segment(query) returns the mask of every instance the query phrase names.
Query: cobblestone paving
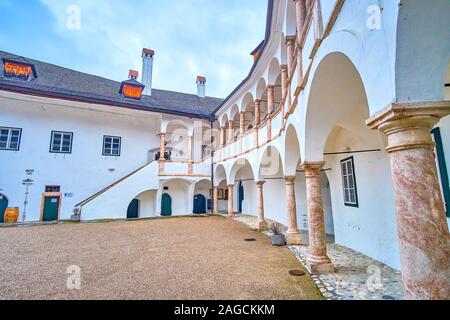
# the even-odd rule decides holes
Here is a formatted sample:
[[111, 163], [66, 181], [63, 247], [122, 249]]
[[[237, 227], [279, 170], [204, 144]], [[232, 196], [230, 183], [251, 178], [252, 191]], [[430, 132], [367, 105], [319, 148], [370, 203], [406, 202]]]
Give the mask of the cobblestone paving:
[[[404, 296], [400, 273], [393, 269], [360, 253], [345, 247], [331, 243], [328, 246], [328, 253], [335, 266], [335, 273], [326, 275], [313, 275], [311, 276], [324, 297], [330, 300], [403, 300]], [[289, 246], [289, 249], [302, 264], [306, 267], [306, 258], [308, 254], [308, 246]], [[251, 216], [237, 215], [234, 219], [247, 225], [252, 229], [256, 228], [256, 218]], [[270, 236], [268, 231], [263, 233]]]

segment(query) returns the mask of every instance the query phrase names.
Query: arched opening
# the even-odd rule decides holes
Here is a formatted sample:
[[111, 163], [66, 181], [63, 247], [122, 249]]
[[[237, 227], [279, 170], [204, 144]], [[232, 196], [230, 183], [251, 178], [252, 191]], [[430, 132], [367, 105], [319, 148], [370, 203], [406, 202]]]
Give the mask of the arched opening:
[[230, 175], [230, 183], [234, 183], [235, 187], [235, 197], [234, 201], [235, 205], [235, 212], [237, 212], [249, 215], [257, 215], [256, 191], [256, 187], [255, 180], [252, 167], [247, 159], [238, 159], [232, 168]]
[[284, 177], [283, 167], [279, 150], [275, 146], [270, 146], [266, 148], [260, 161], [258, 172], [258, 181], [265, 181], [263, 192], [264, 197], [265, 218], [277, 221], [287, 226], [288, 222], [286, 199], [286, 189]]
[[260, 101], [260, 121], [261, 123], [265, 121], [267, 117], [267, 97], [268, 99], [267, 92], [267, 86], [266, 82], [264, 78], [261, 78], [258, 82], [256, 90], [256, 95], [255, 99]]
[[5, 212], [8, 207], [8, 198], [4, 195], [0, 193], [0, 223], [4, 223], [4, 216]]
[[214, 186], [218, 186], [218, 209], [219, 213], [225, 213], [227, 210], [227, 200], [226, 195], [228, 192], [227, 182], [227, 178], [225, 169], [223, 165], [218, 165], [215, 169], [214, 182]]
[[230, 132], [230, 128], [228, 128], [228, 135], [230, 135], [233, 137], [233, 141], [235, 141], [240, 134], [240, 129], [239, 131], [240, 125], [240, 113], [237, 105], [234, 105], [231, 110], [230, 117], [230, 121], [232, 121], [232, 125], [231, 134]]
[[[349, 58], [340, 53], [333, 53], [324, 58], [317, 68], [312, 83], [306, 112], [305, 161], [326, 161], [321, 178], [325, 219], [328, 226], [327, 232], [331, 233], [331, 217], [333, 217], [335, 238], [337, 243], [356, 250], [396, 268], [400, 266], [396, 226], [395, 209], [389, 157], [385, 151], [383, 138], [379, 132], [370, 130], [365, 123], [369, 116], [369, 107], [363, 83], [358, 71]], [[329, 213], [326, 212], [328, 204], [327, 194], [331, 194], [331, 202], [329, 206]]]
[[157, 190], [149, 190], [139, 194], [135, 199], [138, 200], [138, 206], [139, 218], [145, 218], [152, 217], [156, 216], [156, 204]]
[[193, 214], [204, 214], [208, 212], [208, 211], [212, 209], [212, 197], [211, 182], [208, 180], [202, 180], [197, 182], [195, 186], [194, 193]]
[[245, 114], [245, 118], [244, 116], [245, 122], [244, 127], [246, 131], [250, 130], [254, 127], [255, 121], [255, 105], [252, 93], [248, 93], [244, 96], [242, 104], [242, 110]]
[[189, 158], [188, 152], [189, 138], [189, 131], [186, 125], [180, 121], [173, 121], [167, 126], [166, 139], [166, 151], [169, 155], [169, 159], [175, 161], [187, 161]]
[[163, 213], [168, 214], [175, 216], [180, 216], [184, 215], [191, 214], [190, 208], [190, 204], [192, 200], [192, 194], [189, 193], [189, 182], [179, 179], [174, 179], [163, 182], [163, 193], [161, 203], [161, 213], [163, 216]]

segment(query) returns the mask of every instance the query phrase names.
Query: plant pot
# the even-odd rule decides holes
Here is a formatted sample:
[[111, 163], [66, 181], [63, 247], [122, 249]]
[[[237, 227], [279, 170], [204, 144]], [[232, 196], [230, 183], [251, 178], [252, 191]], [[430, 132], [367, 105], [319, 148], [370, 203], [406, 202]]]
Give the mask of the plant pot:
[[285, 236], [281, 234], [282, 235], [272, 235], [271, 237], [272, 245], [275, 246], [285, 246], [286, 244], [286, 240]]

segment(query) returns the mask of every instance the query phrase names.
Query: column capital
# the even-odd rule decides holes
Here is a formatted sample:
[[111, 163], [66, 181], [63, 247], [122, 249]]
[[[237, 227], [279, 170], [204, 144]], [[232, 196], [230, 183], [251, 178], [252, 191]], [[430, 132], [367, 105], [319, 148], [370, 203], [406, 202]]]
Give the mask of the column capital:
[[287, 64], [284, 64], [280, 65], [280, 70], [286, 72], [287, 72], [288, 68], [288, 65]]
[[234, 184], [228, 184], [227, 187], [229, 188], [233, 188], [234, 186]]
[[285, 176], [284, 179], [286, 184], [294, 184], [296, 177], [294, 176]]
[[286, 36], [285, 39], [285, 44], [288, 46], [292, 45], [293, 46], [296, 40], [296, 36]]
[[274, 90], [275, 86], [276, 85], [267, 85], [267, 89], [270, 90], [268, 89], [273, 90]]
[[429, 101], [431, 102], [405, 103], [396, 103], [392, 104], [383, 110], [376, 114], [366, 121], [366, 124], [372, 129], [378, 129], [380, 130], [384, 123], [396, 120], [399, 120], [412, 117], [423, 116], [427, 116], [434, 117], [439, 119], [450, 114], [450, 101]]
[[254, 100], [255, 104], [261, 104], [262, 100], [260, 99], [256, 99]]
[[377, 129], [388, 136], [388, 147], [385, 149], [390, 153], [404, 150], [422, 148], [434, 148], [435, 144], [431, 137], [430, 132], [435, 125], [439, 122], [442, 117], [450, 114], [450, 101], [440, 101], [436, 102], [410, 103], [401, 103], [393, 104], [365, 122], [372, 129]]
[[257, 187], [261, 187], [267, 182], [265, 181], [256, 181], [256, 185]]
[[320, 171], [324, 166], [326, 162], [324, 161], [320, 161], [312, 162], [306, 161], [302, 163], [301, 166], [303, 168], [306, 170], [315, 170]]

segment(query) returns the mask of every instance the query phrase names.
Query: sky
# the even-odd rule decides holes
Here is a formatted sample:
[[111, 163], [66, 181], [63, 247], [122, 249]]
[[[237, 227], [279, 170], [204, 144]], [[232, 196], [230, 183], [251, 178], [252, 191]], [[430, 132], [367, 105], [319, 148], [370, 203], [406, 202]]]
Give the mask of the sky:
[[119, 81], [127, 80], [128, 69], [142, 70], [141, 52], [144, 47], [155, 50], [153, 81], [153, 88], [192, 93], [196, 93], [196, 75], [207, 76], [207, 95], [224, 98], [246, 77], [252, 65], [251, 51], [264, 39], [267, 8], [267, 0], [79, 0], [0, 0], [0, 50], [58, 65]]

